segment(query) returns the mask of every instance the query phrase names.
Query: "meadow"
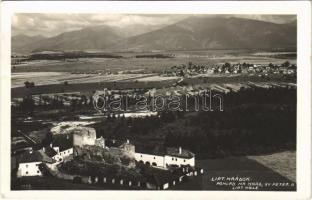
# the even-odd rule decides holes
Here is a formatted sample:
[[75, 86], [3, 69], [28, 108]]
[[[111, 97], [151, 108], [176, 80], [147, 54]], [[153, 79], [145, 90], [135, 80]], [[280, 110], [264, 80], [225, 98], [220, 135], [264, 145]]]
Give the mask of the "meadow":
[[[257, 53], [253, 51], [231, 50], [209, 50], [205, 51], [184, 51], [160, 52], [165, 56], [162, 58], [144, 57], [136, 58], [141, 55], [152, 55], [152, 53], [130, 53], [132, 52], [125, 53], [121, 52], [117, 54], [121, 56], [121, 58], [80, 58], [73, 61], [69, 61], [65, 59], [61, 60], [31, 60], [18, 65], [12, 66], [12, 72], [65, 72], [76, 73], [105, 72], [117, 73], [117, 72], [129, 70], [142, 70], [143, 73], [157, 73], [174, 66], [182, 65], [191, 62], [197, 65], [213, 66], [218, 64], [222, 64], [226, 62], [235, 63], [240, 63], [247, 62], [255, 64], [271, 63], [276, 64], [280, 64], [288, 60], [291, 64], [296, 63], [296, 59], [293, 56], [280, 58], [275, 55], [285, 55], [285, 52], [263, 52], [261, 51]], [[153, 54], [159, 54], [159, 52]]]

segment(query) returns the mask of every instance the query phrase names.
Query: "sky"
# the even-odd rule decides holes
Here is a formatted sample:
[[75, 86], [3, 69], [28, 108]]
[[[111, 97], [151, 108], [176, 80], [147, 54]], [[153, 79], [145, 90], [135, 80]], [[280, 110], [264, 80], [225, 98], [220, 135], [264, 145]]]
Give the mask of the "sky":
[[[156, 14], [148, 14], [144, 15], [136, 14], [70, 14], [50, 14], [28, 13], [21, 13], [13, 15], [12, 19], [12, 36], [22, 34], [31, 36], [40, 35], [47, 37], [51, 37], [61, 33], [80, 29], [92, 26], [105, 25], [123, 27], [135, 24], [159, 26], [164, 26], [175, 23], [192, 15], [178, 15], [174, 14], [170, 15]], [[224, 15], [220, 15], [224, 17], [233, 17], [231, 16], [267, 21], [277, 23], [287, 23], [296, 19], [296, 16], [292, 15]], [[209, 15], [207, 16], [215, 17], [215, 15]]]

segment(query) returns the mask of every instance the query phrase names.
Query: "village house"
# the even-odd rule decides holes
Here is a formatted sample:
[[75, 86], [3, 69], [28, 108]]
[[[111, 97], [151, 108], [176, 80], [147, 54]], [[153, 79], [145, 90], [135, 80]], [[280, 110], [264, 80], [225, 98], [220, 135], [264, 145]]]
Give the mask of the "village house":
[[27, 151], [20, 155], [18, 159], [18, 163], [17, 177], [28, 176], [42, 176], [42, 173], [40, 169], [40, 164], [44, 163], [48, 164], [52, 164], [54, 162], [53, 159], [46, 155], [46, 153], [42, 150], [34, 151], [30, 150], [32, 151]]
[[[73, 149], [75, 145], [74, 141], [75, 135], [79, 136], [77, 141], [76, 148], [87, 148], [92, 149], [91, 146], [97, 146], [110, 151], [111, 155], [117, 156], [121, 158], [127, 156], [134, 159], [126, 165], [129, 168], [136, 168], [134, 167], [144, 168], [143, 176], [135, 177], [120, 177], [108, 174], [104, 175], [104, 177], [98, 177], [86, 176], [82, 178], [79, 176], [81, 180], [87, 180], [87, 184], [98, 183], [100, 179], [105, 183], [120, 185], [120, 186], [125, 185], [129, 187], [140, 187], [148, 189], [164, 190], [176, 185], [178, 183], [183, 181], [188, 176], [196, 176], [199, 174], [203, 174], [203, 170], [195, 167], [195, 154], [185, 149], [172, 147], [168, 148], [164, 148], [161, 146], [157, 146], [153, 149], [147, 148], [141, 149], [139, 146], [136, 151], [136, 146], [131, 144], [129, 140], [106, 140], [102, 137], [96, 139], [95, 130], [91, 128], [83, 129], [78, 130], [65, 134], [54, 135], [52, 143], [37, 151], [30, 151], [22, 154], [18, 162], [17, 177], [30, 176], [42, 176], [45, 174], [45, 170], [52, 174], [58, 174], [57, 166], [64, 161], [66, 157], [73, 154]], [[63, 174], [62, 176], [55, 175], [59, 178], [68, 179], [75, 181], [75, 177]]]
[[[52, 149], [57, 153], [52, 158], [59, 162], [62, 162], [64, 159], [65, 158], [73, 154], [73, 136], [70, 134], [62, 134], [58, 135], [54, 135], [53, 140], [50, 146], [50, 147], [54, 148]], [[48, 149], [50, 148], [46, 148], [46, 150]], [[49, 155], [52, 156], [53, 154]]]
[[[123, 141], [110, 140], [105, 141], [103, 137], [96, 138], [96, 134], [95, 129], [87, 127], [79, 127], [69, 133], [65, 134], [54, 135], [51, 144], [42, 148], [41, 150], [27, 152], [21, 155], [18, 166], [18, 177], [25, 176], [42, 176], [42, 172], [39, 168], [40, 164], [44, 163], [48, 167], [51, 169], [55, 168], [59, 163], [63, 162], [65, 158], [73, 154], [73, 148], [76, 146], [82, 148], [85, 146], [98, 146], [107, 149], [111, 151], [115, 151], [116, 155], [128, 155], [138, 162], [153, 167], [166, 170], [172, 167], [195, 167], [195, 154], [185, 149], [172, 147], [163, 149], [162, 147], [156, 146], [156, 148], [151, 150], [147, 148], [149, 150], [140, 149], [140, 146], [137, 150], [135, 145], [131, 144], [129, 140]], [[162, 185], [161, 189], [165, 189], [168, 187], [165, 182], [163, 186], [158, 175], [154, 181], [155, 185], [151, 187]]]
[[138, 146], [132, 145], [128, 139], [126, 142], [115, 140], [107, 140], [106, 145], [110, 148], [120, 148], [127, 152], [133, 154], [136, 161], [140, 163], [163, 169], [167, 169], [171, 166], [178, 167], [187, 166], [191, 167], [195, 167], [195, 154], [188, 150], [184, 149], [181, 147], [177, 148], [173, 147], [161, 148], [163, 147], [155, 146], [154, 148]]
[[177, 148], [171, 147], [167, 147], [164, 152], [158, 151], [151, 152], [141, 151], [137, 151], [136, 149], [135, 155], [135, 159], [139, 162], [147, 164], [152, 166], [161, 168], [166, 169], [171, 166], [175, 166], [179, 167], [184, 166], [189, 166], [194, 167], [195, 165], [195, 154], [186, 149], [182, 149], [182, 147]]

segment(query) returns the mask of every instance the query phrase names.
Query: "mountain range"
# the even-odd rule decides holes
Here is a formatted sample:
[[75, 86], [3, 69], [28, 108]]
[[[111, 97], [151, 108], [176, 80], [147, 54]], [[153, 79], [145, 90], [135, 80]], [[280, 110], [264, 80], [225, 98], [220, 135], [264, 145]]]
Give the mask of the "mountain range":
[[47, 50], [52, 51], [81, 50], [103, 50], [122, 51], [163, 50], [189, 50], [212, 49], [265, 49], [288, 48], [296, 48], [297, 29], [296, 25], [296, 21], [284, 24], [280, 24], [250, 19], [239, 18], [233, 17], [229, 18], [215, 17], [196, 17], [192, 16], [176, 23], [162, 27], [158, 26], [140, 25], [135, 25], [123, 28], [104, 25], [85, 28], [78, 30], [62, 33], [56, 36], [48, 38], [41, 36], [34, 36], [18, 35], [12, 37], [12, 52], [21, 53], [27, 53]]

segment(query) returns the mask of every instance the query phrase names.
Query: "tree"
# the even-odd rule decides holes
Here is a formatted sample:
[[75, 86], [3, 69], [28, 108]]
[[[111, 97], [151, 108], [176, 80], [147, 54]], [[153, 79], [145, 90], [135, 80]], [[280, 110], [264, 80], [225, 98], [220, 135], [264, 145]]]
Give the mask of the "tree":
[[26, 88], [30, 88], [35, 87], [35, 83], [33, 82], [26, 81], [25, 83], [24, 81], [24, 84]]
[[290, 66], [290, 62], [289, 61], [285, 61], [282, 65], [285, 67], [289, 67]]
[[32, 96], [26, 96], [25, 98], [24, 96], [22, 103], [21, 101], [20, 108], [23, 110], [28, 111], [32, 114], [33, 111], [35, 107], [35, 103], [33, 99], [32, 100]]
[[25, 82], [24, 83], [24, 84], [26, 88], [30, 88], [30, 83], [31, 82], [27, 81]]
[[193, 64], [192, 62], [188, 62], [188, 68], [190, 68], [194, 65]]
[[296, 65], [293, 64], [289, 67], [292, 69], [296, 69], [297, 68]]
[[225, 69], [226, 68], [230, 68], [231, 66], [231, 64], [227, 62], [224, 64]]

